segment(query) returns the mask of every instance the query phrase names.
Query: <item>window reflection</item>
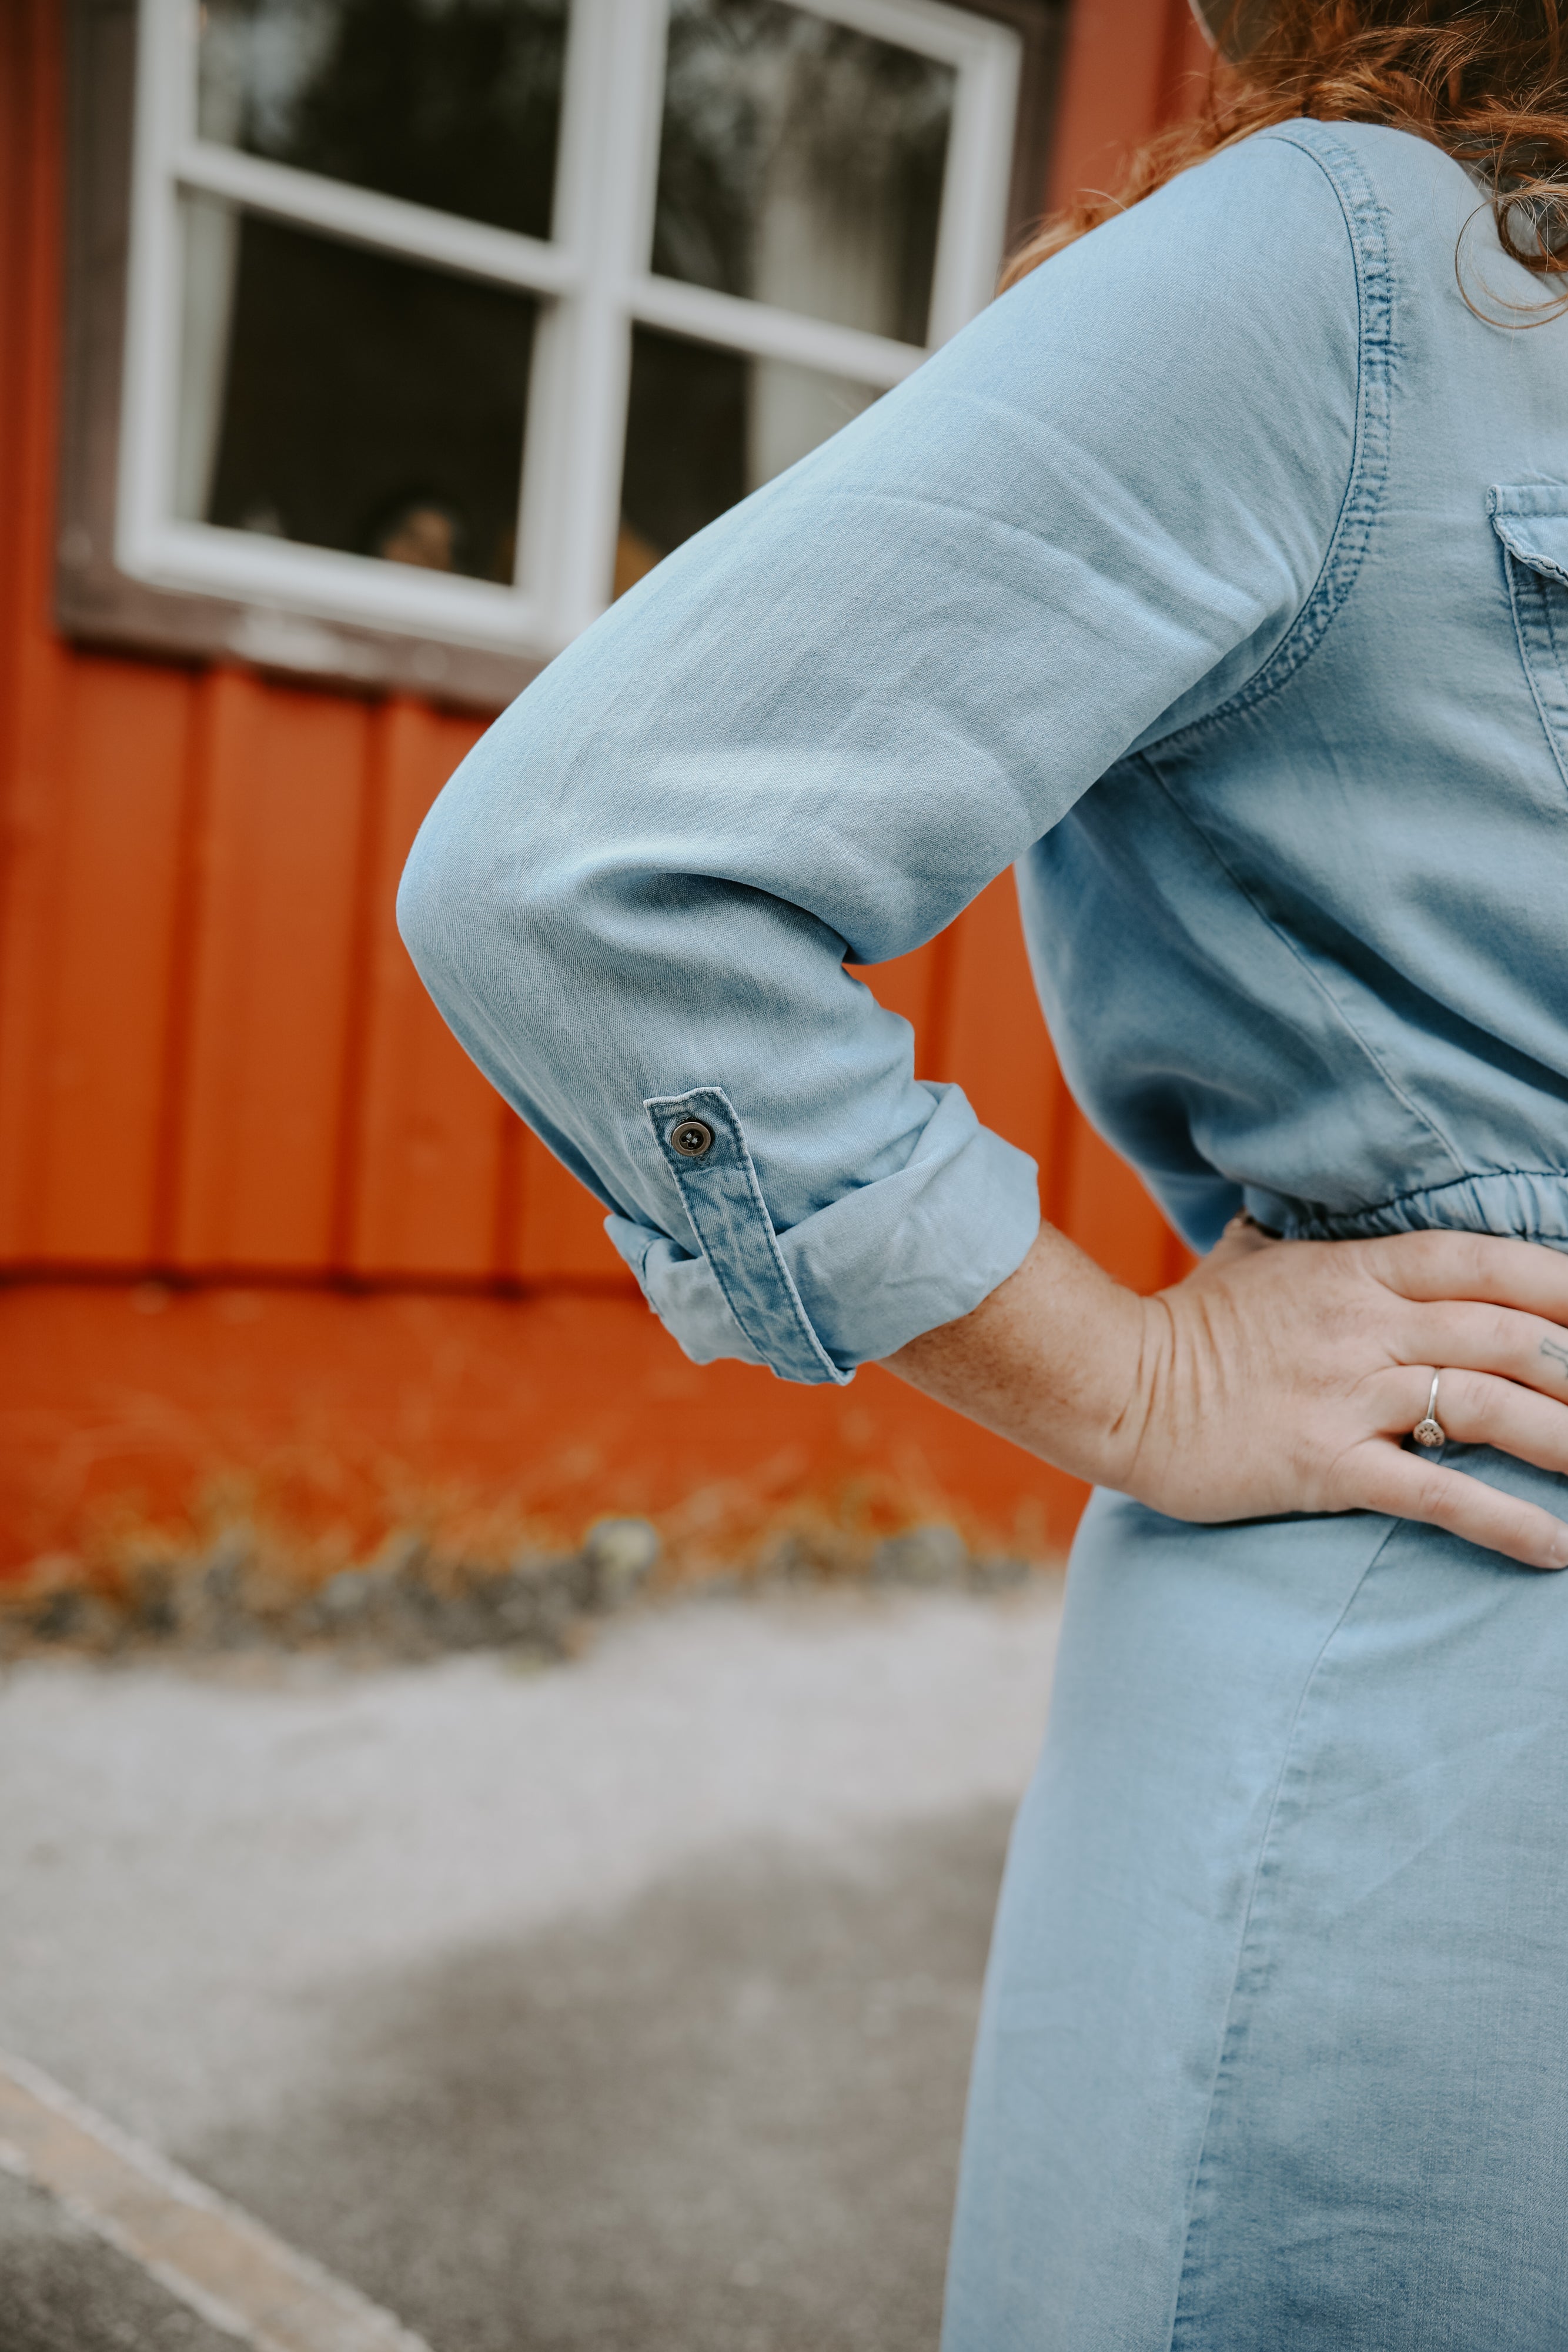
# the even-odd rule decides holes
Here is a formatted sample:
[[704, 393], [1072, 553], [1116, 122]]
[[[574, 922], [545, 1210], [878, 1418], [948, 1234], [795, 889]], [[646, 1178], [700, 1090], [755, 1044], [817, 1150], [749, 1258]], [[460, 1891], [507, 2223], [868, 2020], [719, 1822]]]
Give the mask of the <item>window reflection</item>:
[[915, 344], [926, 340], [941, 194], [956, 79], [952, 67], [775, 0], [673, 0], [653, 247], [655, 272]]
[[622, 593], [667, 552], [812, 448], [872, 404], [876, 393], [862, 385], [787, 362], [761, 360], [641, 327], [634, 331], [615, 593]]
[[568, 0], [204, 0], [200, 11], [198, 124], [201, 137], [325, 176], [538, 237], [550, 236]]
[[185, 288], [176, 508], [181, 517], [432, 570], [505, 582], [512, 577], [535, 299], [246, 215], [208, 197], [185, 201]]

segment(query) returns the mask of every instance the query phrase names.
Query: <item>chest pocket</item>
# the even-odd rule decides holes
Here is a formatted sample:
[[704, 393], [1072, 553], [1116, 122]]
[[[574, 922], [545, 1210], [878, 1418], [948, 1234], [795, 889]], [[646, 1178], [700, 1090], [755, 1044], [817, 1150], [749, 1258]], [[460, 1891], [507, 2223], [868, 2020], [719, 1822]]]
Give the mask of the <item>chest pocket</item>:
[[1568, 484], [1538, 483], [1492, 489], [1488, 496], [1492, 524], [1502, 547], [1512, 610], [1525, 670], [1557, 762], [1568, 783]]

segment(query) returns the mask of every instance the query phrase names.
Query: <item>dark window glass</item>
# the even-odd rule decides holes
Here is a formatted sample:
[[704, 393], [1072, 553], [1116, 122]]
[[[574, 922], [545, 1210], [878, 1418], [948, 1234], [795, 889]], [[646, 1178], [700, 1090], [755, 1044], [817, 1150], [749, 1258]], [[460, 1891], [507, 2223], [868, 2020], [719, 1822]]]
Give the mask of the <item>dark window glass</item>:
[[529, 362], [536, 306], [532, 298], [366, 251], [198, 197], [184, 205], [186, 272], [176, 511], [184, 518], [502, 583], [513, 575]]
[[789, 363], [757, 359], [639, 326], [634, 331], [615, 590], [620, 594], [674, 548], [806, 453], [869, 405], [876, 394], [862, 385]]
[[673, 0], [652, 266], [660, 274], [916, 344], [925, 341], [956, 76], [952, 67], [775, 0]]
[[543, 238], [550, 235], [568, 0], [204, 0], [200, 12], [199, 128], [202, 138], [465, 217]]

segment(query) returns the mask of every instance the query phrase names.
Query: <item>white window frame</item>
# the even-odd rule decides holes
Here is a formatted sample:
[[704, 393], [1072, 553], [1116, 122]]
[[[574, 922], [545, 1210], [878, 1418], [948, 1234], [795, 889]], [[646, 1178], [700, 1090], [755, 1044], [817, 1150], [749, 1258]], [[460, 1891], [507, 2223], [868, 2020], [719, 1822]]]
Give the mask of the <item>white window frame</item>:
[[[603, 610], [611, 599], [624, 448], [632, 326], [643, 323], [733, 352], [790, 362], [884, 391], [900, 381], [984, 306], [992, 292], [1004, 235], [1022, 46], [1016, 30], [936, 0], [791, 0], [816, 16], [943, 61], [956, 71], [926, 344], [919, 347], [654, 275], [650, 268], [670, 0], [571, 0], [551, 241], [546, 242], [284, 166], [197, 137], [195, 0], [141, 0], [128, 299], [116, 513], [116, 562], [124, 574], [155, 587], [233, 600], [307, 635], [293, 614], [528, 658], [549, 658]], [[540, 297], [529, 387], [516, 585], [440, 574], [173, 517], [182, 294], [180, 198], [204, 194], [340, 240]]]

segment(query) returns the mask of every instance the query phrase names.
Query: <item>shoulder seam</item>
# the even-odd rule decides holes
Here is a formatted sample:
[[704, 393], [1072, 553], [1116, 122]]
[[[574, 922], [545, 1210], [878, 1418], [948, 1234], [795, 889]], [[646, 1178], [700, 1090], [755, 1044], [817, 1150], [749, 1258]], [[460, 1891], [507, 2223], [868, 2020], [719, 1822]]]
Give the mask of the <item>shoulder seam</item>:
[[1364, 558], [1387, 478], [1390, 451], [1394, 365], [1394, 278], [1386, 215], [1361, 160], [1322, 124], [1305, 121], [1271, 129], [1258, 135], [1293, 145], [1316, 163], [1333, 190], [1344, 218], [1355, 275], [1358, 310], [1356, 414], [1353, 451], [1343, 499], [1317, 578], [1280, 644], [1253, 675], [1213, 710], [1144, 747], [1155, 758], [1275, 693], [1310, 658], [1352, 591]]

